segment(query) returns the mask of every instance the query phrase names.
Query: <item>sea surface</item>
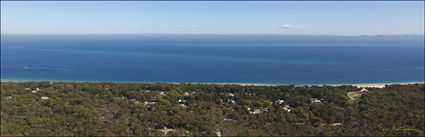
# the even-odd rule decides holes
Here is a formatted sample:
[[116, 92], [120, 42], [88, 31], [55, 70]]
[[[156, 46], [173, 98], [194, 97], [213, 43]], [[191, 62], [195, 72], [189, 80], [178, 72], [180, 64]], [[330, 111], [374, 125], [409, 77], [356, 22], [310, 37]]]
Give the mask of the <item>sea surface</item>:
[[146, 34], [144, 35], [6, 35], [1, 37], [1, 81], [81, 81], [136, 82], [168, 82], [221, 83], [251, 83], [274, 84], [331, 84], [374, 83], [407, 82], [424, 82], [424, 36], [305, 36], [275, 35], [182, 35]]

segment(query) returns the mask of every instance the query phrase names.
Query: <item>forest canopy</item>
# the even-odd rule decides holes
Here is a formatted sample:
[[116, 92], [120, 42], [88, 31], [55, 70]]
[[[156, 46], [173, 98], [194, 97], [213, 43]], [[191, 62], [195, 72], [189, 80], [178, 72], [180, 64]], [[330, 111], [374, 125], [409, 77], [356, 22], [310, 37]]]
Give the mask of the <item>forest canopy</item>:
[[363, 89], [353, 86], [252, 86], [230, 85], [182, 84], [167, 84], [159, 83], [155, 84], [137, 83], [85, 83], [63, 82], [1, 82], [1, 136], [90, 136], [245, 136], [390, 136], [424, 136], [424, 113], [425, 107], [424, 102], [425, 88], [424, 84], [396, 85], [388, 85], [384, 88], [371, 88]]

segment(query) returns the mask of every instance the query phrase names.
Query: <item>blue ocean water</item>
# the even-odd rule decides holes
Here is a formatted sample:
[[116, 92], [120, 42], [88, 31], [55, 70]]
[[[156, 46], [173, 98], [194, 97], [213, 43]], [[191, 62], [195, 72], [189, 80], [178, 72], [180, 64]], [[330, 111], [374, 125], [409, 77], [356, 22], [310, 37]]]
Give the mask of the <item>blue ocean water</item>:
[[288, 84], [329, 84], [362, 83], [413, 82], [424, 82], [424, 36], [353, 36], [349, 37], [337, 36], [298, 36], [276, 35], [153, 35], [39, 35], [9, 35], [1, 37], [1, 80], [57, 81], [100, 81], [123, 82], [174, 82], [241, 83]]

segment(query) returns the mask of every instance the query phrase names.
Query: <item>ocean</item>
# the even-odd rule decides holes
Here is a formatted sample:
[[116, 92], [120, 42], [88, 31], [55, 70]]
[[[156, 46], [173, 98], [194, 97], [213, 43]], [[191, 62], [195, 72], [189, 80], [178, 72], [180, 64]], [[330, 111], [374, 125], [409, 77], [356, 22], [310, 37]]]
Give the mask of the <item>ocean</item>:
[[46, 81], [133, 82], [222, 83], [291, 84], [338, 84], [371, 83], [418, 82], [424, 82], [424, 36], [347, 36], [259, 35], [189, 35], [143, 34], [138, 35], [7, 35], [1, 37], [1, 81]]

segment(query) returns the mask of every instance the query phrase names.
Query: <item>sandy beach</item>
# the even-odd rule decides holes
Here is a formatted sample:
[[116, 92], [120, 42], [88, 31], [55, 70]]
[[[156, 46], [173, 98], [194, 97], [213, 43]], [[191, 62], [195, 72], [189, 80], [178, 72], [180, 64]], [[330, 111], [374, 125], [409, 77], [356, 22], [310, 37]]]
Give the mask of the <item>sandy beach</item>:
[[358, 84], [360, 83], [344, 84], [277, 84], [257, 83], [226, 83], [200, 82], [150, 82], [127, 82], [107, 81], [58, 81], [38, 80], [19, 80], [1, 79], [1, 82], [75, 82], [77, 83], [82, 82], [97, 83], [102, 82], [123, 83], [131, 83], [152, 84], [156, 84], [160, 83], [169, 84], [176, 84], [174, 85], [183, 84], [190, 84], [219, 85], [229, 85], [250, 86], [284, 86], [293, 85], [298, 87], [309, 86], [338, 86], [349, 85], [356, 86], [360, 88], [384, 88], [386, 84], [387, 85], [400, 85], [417, 84], [421, 84], [425, 83], [425, 82], [401, 82], [381, 83], [364, 83]]
[[[416, 84], [422, 84], [425, 82], [400, 82], [398, 83], [373, 83], [357, 84], [343, 84], [346, 85], [351, 85], [356, 86], [360, 88], [384, 88], [386, 84], [387, 85], [401, 85]], [[339, 85], [334, 85], [337, 86]]]

